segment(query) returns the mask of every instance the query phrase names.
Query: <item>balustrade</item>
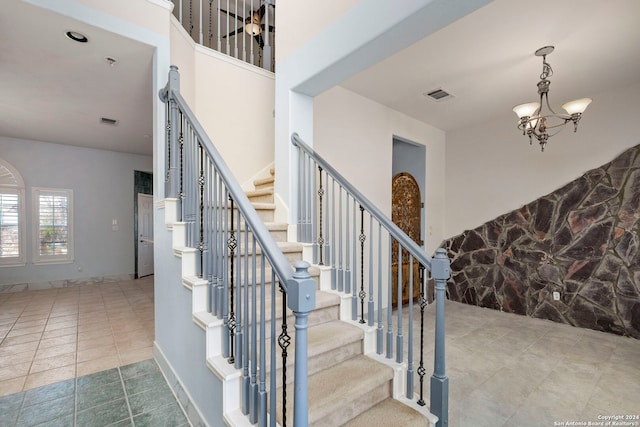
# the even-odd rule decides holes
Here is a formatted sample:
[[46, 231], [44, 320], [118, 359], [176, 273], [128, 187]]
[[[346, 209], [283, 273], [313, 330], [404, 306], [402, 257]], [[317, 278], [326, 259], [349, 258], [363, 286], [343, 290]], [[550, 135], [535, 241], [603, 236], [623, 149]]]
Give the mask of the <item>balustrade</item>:
[[[444, 287], [449, 275], [449, 261], [440, 248], [433, 259], [395, 224], [295, 133], [291, 141], [298, 149], [298, 215], [297, 226], [299, 239], [318, 248], [315, 262], [324, 264], [331, 268], [333, 290], [351, 297], [351, 319], [360, 324], [366, 324], [375, 330], [376, 353], [406, 368], [405, 397], [414, 400], [414, 374], [419, 376], [418, 404], [424, 406], [424, 383], [426, 372], [424, 356], [424, 313], [427, 303], [425, 268], [435, 281], [436, 321], [434, 371], [431, 380], [431, 412], [440, 418], [438, 426], [447, 425], [448, 399], [448, 379], [445, 374], [444, 343]], [[414, 286], [419, 286], [420, 336], [419, 355], [414, 354]], [[408, 295], [403, 295], [403, 274], [408, 275]], [[397, 296], [397, 308], [392, 306], [393, 297]], [[338, 187], [338, 191], [325, 191], [325, 182], [328, 189]], [[408, 261], [408, 269], [403, 269], [403, 261]], [[394, 273], [398, 289], [393, 289]], [[408, 297], [407, 305], [403, 307], [403, 297]], [[393, 271], [393, 263], [397, 261], [397, 272]], [[320, 217], [316, 223], [313, 219], [316, 213]], [[406, 324], [403, 318], [405, 313], [408, 317]], [[418, 280], [414, 280], [414, 274], [419, 274]], [[405, 335], [404, 325], [408, 327]]]

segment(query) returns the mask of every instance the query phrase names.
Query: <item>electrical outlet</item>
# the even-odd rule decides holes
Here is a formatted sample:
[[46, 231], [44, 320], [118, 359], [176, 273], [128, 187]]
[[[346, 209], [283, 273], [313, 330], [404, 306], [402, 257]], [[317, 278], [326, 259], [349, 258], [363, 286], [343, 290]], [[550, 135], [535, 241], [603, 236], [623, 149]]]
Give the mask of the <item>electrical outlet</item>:
[[553, 300], [558, 301], [560, 300], [560, 292], [556, 291], [554, 291], [553, 294]]

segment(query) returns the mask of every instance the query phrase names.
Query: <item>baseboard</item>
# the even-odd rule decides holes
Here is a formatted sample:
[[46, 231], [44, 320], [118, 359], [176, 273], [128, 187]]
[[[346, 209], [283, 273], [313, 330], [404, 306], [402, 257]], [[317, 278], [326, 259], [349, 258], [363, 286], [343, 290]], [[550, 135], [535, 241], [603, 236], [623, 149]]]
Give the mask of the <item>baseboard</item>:
[[168, 384], [172, 390], [179, 404], [193, 427], [208, 427], [208, 424], [204, 420], [204, 418], [199, 410], [195, 405], [191, 397], [180, 381], [173, 368], [156, 342], [154, 342], [154, 357]]

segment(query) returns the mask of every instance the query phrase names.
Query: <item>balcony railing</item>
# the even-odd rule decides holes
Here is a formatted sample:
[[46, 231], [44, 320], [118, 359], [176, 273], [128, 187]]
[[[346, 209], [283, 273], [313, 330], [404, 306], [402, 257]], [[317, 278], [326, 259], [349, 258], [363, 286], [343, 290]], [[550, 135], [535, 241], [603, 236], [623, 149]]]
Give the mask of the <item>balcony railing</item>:
[[275, 0], [172, 0], [174, 7], [173, 14], [191, 36], [195, 42], [224, 54], [270, 71], [274, 71], [275, 21]]

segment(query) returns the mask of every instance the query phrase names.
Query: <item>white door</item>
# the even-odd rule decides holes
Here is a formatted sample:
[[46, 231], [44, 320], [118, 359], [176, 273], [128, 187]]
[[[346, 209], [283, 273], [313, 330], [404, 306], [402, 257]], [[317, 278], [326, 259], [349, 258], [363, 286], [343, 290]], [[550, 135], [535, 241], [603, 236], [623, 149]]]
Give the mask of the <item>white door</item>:
[[154, 273], [154, 253], [153, 230], [153, 196], [139, 193], [137, 197], [138, 205], [138, 277], [142, 277], [150, 275]]

